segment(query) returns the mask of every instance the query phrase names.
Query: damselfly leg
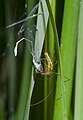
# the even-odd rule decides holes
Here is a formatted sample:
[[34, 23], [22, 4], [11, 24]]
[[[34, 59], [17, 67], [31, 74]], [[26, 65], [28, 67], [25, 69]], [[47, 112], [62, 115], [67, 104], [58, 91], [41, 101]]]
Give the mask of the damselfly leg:
[[[40, 6], [38, 5], [43, 1], [41, 0], [40, 0], [38, 4], [32, 9], [28, 16], [28, 17], [34, 15], [34, 13], [38, 10], [36, 9]], [[24, 31], [25, 29], [25, 24], [27, 20], [25, 20], [20, 29], [18, 32], [18, 35]], [[36, 15], [38, 15], [37, 13]], [[42, 13], [41, 12], [41, 14], [42, 14]], [[27, 18], [27, 17], [26, 16], [26, 18]]]
[[25, 23], [29, 20], [33, 18], [39, 16], [37, 15], [42, 15], [44, 13], [39, 13], [35, 14], [35, 12], [36, 12], [39, 5], [42, 1], [43, 0], [40, 0], [38, 4], [33, 8], [27, 17], [19, 21], [15, 22], [14, 23], [7, 26], [5, 27], [8, 28], [13, 27], [21, 23], [23, 23], [19, 31], [18, 30], [18, 35], [24, 31], [25, 29]]

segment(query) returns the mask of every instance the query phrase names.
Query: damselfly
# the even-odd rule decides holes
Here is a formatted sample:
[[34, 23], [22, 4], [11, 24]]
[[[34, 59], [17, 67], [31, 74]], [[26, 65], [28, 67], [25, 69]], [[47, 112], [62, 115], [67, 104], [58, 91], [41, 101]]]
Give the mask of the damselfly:
[[[33, 62], [34, 66], [38, 72], [43, 72], [43, 68], [41, 64], [41, 60], [37, 61], [36, 62], [35, 52], [35, 48], [34, 43], [35, 45], [35, 39], [34, 41], [35, 38], [34, 37], [33, 30], [31, 30], [28, 28], [26, 28], [27, 33], [28, 35], [26, 36], [30, 36], [31, 39], [25, 38], [26, 37], [21, 38], [17, 43], [16, 41], [16, 45], [14, 51], [15, 56], [17, 56], [17, 51], [18, 45], [21, 41], [25, 40], [26, 41], [30, 44], [31, 48], [29, 48], [29, 45], [27, 45], [30, 52], [33, 57]], [[34, 7], [26, 18], [16, 22], [12, 24], [7, 26], [6, 28], [8, 28], [12, 27], [21, 23], [23, 23], [19, 31], [18, 30], [18, 35], [24, 31], [25, 29], [25, 25], [27, 21], [39, 15], [42, 15], [43, 13], [34, 14], [36, 11], [39, 5], [42, 1], [43, 0], [40, 0], [38, 4]], [[36, 27], [34, 27], [35, 29], [36, 32]]]

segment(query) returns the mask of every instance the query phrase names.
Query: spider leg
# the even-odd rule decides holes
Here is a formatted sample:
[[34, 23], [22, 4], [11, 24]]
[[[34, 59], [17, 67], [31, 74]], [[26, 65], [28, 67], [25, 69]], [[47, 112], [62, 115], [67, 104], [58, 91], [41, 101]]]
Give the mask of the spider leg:
[[43, 102], [51, 95], [52, 91], [52, 89], [45, 98], [38, 102], [30, 105], [31, 107], [41, 104]]
[[[70, 79], [61, 73], [53, 72], [53, 73], [57, 75], [61, 75], [68, 80], [67, 81], [71, 80]], [[64, 82], [65, 82], [65, 81], [64, 80]]]

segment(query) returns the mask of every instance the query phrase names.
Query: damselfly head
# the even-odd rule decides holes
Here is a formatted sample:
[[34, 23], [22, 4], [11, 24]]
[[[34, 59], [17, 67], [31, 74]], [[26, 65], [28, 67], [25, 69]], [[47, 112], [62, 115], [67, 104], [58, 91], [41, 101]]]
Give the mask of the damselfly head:
[[43, 67], [40, 60], [38, 63], [33, 56], [33, 62], [35, 69], [36, 67], [37, 72], [42, 73], [43, 71]]

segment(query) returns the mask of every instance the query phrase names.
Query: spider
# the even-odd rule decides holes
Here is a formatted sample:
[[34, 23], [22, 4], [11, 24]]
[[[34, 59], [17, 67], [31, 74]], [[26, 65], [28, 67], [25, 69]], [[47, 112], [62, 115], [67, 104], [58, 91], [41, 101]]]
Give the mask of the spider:
[[[46, 61], [45, 69], [44, 72], [40, 72], [42, 76], [43, 75], [50, 76], [51, 74], [60, 75], [61, 75], [68, 80], [70, 79], [61, 73], [55, 72], [53, 72], [53, 63], [47, 51], [46, 53], [45, 51], [44, 56], [44, 57]], [[58, 63], [57, 61], [56, 63]]]

